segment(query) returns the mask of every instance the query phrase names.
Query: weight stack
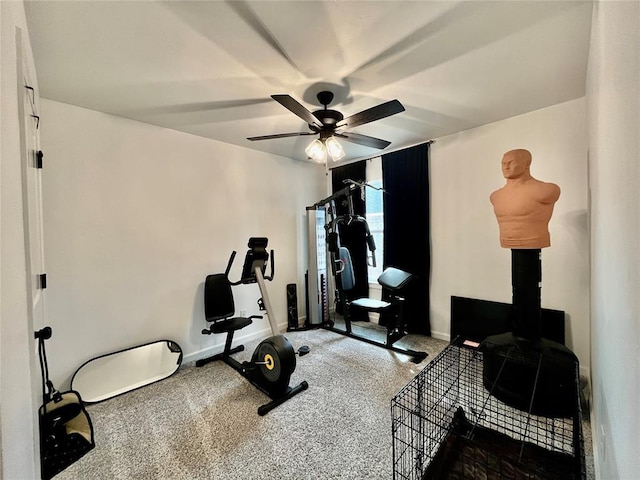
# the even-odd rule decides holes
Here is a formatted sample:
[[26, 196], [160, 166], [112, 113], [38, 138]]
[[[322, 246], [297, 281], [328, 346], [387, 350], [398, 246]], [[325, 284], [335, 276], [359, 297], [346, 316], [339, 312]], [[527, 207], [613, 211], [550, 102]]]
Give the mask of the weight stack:
[[299, 328], [298, 321], [297, 292], [297, 285], [292, 283], [286, 285], [287, 304], [287, 308], [288, 330], [295, 330]]

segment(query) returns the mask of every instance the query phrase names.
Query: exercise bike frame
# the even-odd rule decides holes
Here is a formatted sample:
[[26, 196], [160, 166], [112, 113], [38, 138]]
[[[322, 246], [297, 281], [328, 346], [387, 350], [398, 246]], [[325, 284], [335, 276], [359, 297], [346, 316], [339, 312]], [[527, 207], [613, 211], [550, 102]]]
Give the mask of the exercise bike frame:
[[[224, 351], [211, 357], [197, 361], [195, 366], [199, 367], [211, 362], [220, 360], [235, 370], [259, 390], [272, 400], [258, 408], [258, 414], [262, 416], [304, 390], [308, 389], [308, 384], [305, 380], [293, 387], [289, 386], [281, 393], [274, 393], [268, 389], [259, 370], [258, 365], [246, 361], [241, 363], [231, 356], [236, 353], [244, 351], [245, 347], [241, 345], [231, 348], [234, 332], [230, 331], [227, 335]], [[269, 337], [262, 342], [267, 342], [273, 339], [285, 336], [279, 335]], [[249, 318], [262, 318], [262, 316], [254, 315]], [[295, 358], [295, 352], [292, 351]], [[256, 349], [260, 348], [260, 344]]]
[[[259, 366], [254, 362], [239, 362], [230, 355], [246, 350], [243, 344], [232, 348], [234, 334], [233, 330], [227, 332], [224, 351], [216, 355], [196, 361], [196, 367], [200, 367], [213, 361], [221, 360], [240, 374], [259, 390], [272, 400], [258, 408], [258, 414], [262, 416], [304, 390], [308, 389], [308, 384], [305, 380], [293, 387], [288, 385], [290, 376], [295, 370], [295, 357], [296, 353], [286, 337], [280, 335], [264, 279], [272, 280], [274, 276], [274, 251], [270, 250], [270, 275], [266, 277], [262, 274], [266, 267], [266, 261], [254, 261], [253, 266], [253, 276], [246, 275], [247, 271], [243, 271], [243, 276], [238, 282], [228, 282], [232, 285], [248, 284], [257, 282], [262, 296], [259, 301], [260, 309], [264, 309], [268, 318], [272, 335], [261, 342], [254, 352], [254, 357], [263, 343], [279, 343], [278, 347], [272, 345], [275, 353], [279, 355], [278, 348], [285, 349], [292, 357], [293, 365], [286, 374], [286, 385], [283, 389], [283, 382], [279, 381], [275, 384], [271, 384], [262, 374]], [[227, 279], [237, 252], [233, 250], [224, 273]], [[262, 319], [262, 315], [251, 315], [249, 319]], [[280, 363], [280, 357], [275, 361]], [[307, 352], [301, 352], [301, 356]]]

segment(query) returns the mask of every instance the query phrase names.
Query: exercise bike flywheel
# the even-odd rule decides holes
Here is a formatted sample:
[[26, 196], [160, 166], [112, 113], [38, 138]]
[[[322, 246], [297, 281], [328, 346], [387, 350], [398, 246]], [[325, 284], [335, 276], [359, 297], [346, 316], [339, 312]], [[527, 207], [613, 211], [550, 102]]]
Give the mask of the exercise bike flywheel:
[[291, 375], [294, 371], [296, 366], [296, 358], [294, 349], [287, 339], [281, 335], [277, 335], [268, 338], [261, 342], [253, 353], [252, 361], [256, 366], [262, 378], [263, 387], [271, 393], [277, 395], [285, 391], [288, 387]]

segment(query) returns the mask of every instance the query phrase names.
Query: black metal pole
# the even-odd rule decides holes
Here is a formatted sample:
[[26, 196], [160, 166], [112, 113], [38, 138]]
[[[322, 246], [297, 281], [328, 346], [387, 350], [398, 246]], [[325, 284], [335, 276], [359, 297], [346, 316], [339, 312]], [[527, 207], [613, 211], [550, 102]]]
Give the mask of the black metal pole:
[[513, 314], [513, 333], [519, 337], [531, 340], [538, 340], [541, 336], [541, 249], [512, 249], [512, 292]]

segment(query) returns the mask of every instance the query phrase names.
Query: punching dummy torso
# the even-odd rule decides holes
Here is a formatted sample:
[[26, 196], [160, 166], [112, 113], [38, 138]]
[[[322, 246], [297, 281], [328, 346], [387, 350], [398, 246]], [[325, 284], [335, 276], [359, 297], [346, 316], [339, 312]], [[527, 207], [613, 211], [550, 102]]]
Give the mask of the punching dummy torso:
[[525, 150], [512, 150], [504, 155], [502, 162], [502, 170], [507, 182], [503, 187], [493, 192], [490, 197], [499, 226], [501, 246], [505, 248], [520, 249], [538, 249], [550, 246], [550, 238], [548, 230], [548, 224], [553, 212], [553, 208], [560, 195], [560, 189], [557, 185], [537, 180], [530, 175], [529, 168], [531, 161], [531, 154]]

